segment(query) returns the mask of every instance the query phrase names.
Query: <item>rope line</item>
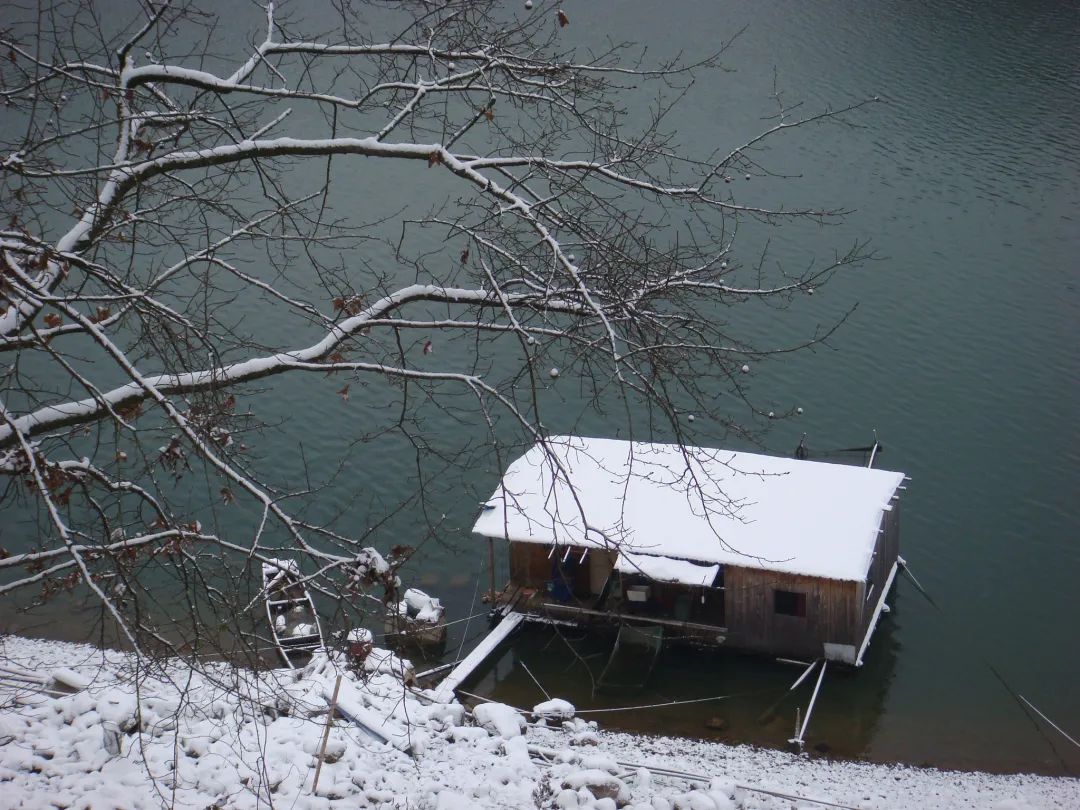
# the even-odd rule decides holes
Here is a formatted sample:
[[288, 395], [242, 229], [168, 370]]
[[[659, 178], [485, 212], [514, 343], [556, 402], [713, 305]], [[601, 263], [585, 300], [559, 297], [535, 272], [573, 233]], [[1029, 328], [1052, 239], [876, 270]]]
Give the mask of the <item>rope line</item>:
[[677, 700], [660, 703], [593, 709], [586, 709], [576, 710], [577, 715], [603, 713], [609, 713], [660, 708], [681, 705], [686, 705], [726, 700], [739, 697], [769, 693], [773, 693], [778, 690], [768, 689], [766, 690], [756, 690], [702, 698], [682, 700]]
[[544, 696], [546, 700], [551, 701], [551, 696], [527, 666], [523, 660], [519, 660], [518, 662], [536, 685]]
[[[414, 628], [403, 630], [385, 632], [381, 634], [384, 637], [404, 635], [410, 635], [448, 627], [463, 622], [467, 622], [479, 616], [485, 615], [489, 611], [485, 610], [459, 619], [447, 622], [435, 624], [424, 624]], [[387, 618], [393, 618], [392, 616]]]
[[482, 576], [484, 565], [483, 559], [479, 568], [471, 604], [470, 607], [470, 615], [466, 622], [466, 626], [463, 632], [463, 636], [456, 658], [461, 661], [461, 655], [466, 639], [471, 621], [475, 614], [475, 610], [476, 600], [479, 588], [480, 580]]
[[1023, 696], [1019, 695], [1020, 699], [1025, 703], [1050, 725], [1075, 746], [1080, 748], [1080, 744], [1072, 737], [1068, 734]]
[[[1005, 690], [1011, 695], [1031, 722], [1038, 733], [1044, 740], [1056, 756], [1064, 771], [1070, 774], [1074, 773], [1051, 739], [1044, 732], [1042, 728], [1028, 710], [1029, 706], [1041, 717], [1076, 746], [1077, 743], [1015, 690], [998, 669], [971, 641], [967, 642], [982, 663], [1000, 683]], [[932, 606], [945, 618], [952, 619], [918, 581], [911, 572], [906, 562], [900, 567], [928, 602]]]

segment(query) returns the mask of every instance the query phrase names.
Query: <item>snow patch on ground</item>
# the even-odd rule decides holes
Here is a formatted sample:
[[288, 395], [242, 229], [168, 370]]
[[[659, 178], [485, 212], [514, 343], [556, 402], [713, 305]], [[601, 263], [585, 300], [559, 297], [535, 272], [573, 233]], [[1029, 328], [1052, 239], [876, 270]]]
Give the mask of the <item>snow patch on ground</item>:
[[[318, 656], [306, 670], [255, 673], [221, 664], [202, 664], [195, 670], [178, 660], [156, 670], [142, 667], [128, 655], [86, 646], [1, 636], [0, 657], [5, 666], [46, 675], [66, 667], [65, 682], [87, 685], [75, 694], [52, 698], [31, 686], [0, 686], [0, 803], [5, 808], [154, 808], [165, 807], [412, 808], [416, 810], [537, 807], [725, 810], [811, 808], [815, 799], [858, 808], [994, 808], [1004, 810], [1080, 806], [1080, 782], [1073, 779], [950, 772], [809, 759], [779, 752], [682, 739], [643, 737], [603, 731], [580, 719], [559, 721], [567, 706], [558, 705], [546, 722], [528, 726], [522, 713], [502, 704], [484, 704], [470, 715], [460, 704], [435, 701], [433, 692], [407, 687], [408, 663], [385, 651], [360, 675], [343, 671], [336, 660]], [[317, 791], [311, 789], [330, 698], [339, 672], [343, 676], [340, 696], [365, 727], [339, 717], [330, 730]], [[700, 775], [698, 780], [672, 774], [672, 770]]]

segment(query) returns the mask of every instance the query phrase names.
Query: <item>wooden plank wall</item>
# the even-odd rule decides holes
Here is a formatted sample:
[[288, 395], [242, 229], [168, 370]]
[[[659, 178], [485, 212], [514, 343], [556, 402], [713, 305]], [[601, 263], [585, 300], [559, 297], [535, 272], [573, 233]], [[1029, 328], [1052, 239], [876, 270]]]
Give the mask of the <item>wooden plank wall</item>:
[[[825, 579], [729, 565], [725, 567], [723, 612], [709, 610], [709, 619], [728, 628], [726, 646], [779, 655], [818, 657], [824, 643], [859, 645], [865, 633], [867, 622], [890, 570], [897, 557], [899, 544], [899, 506], [895, 506], [884, 518], [870, 570], [874, 587], [870, 600], [866, 600], [866, 583]], [[548, 557], [550, 546], [528, 543], [511, 543], [509, 551], [510, 576], [514, 585], [541, 588], [551, 579], [553, 559]], [[806, 617], [790, 616], [775, 613], [774, 592], [776, 588], [806, 595]], [[592, 590], [589, 573], [592, 566], [587, 559], [584, 565], [576, 566], [571, 574], [573, 592], [580, 598], [587, 598]], [[578, 559], [582, 549], [573, 549], [571, 556]], [[556, 551], [561, 560], [565, 548]]]
[[860, 586], [860, 598], [862, 615], [860, 636], [864, 635], [890, 571], [898, 556], [899, 550], [899, 518], [900, 508], [898, 503], [894, 502], [892, 510], [884, 513], [881, 528], [885, 530], [879, 533], [875, 549], [875, 555], [868, 570], [868, 582], [873, 582], [873, 588], [867, 600], [866, 583]]
[[[861, 639], [859, 632], [863, 622], [861, 607], [857, 602], [862, 583], [797, 575], [728, 565], [725, 569], [725, 609], [728, 632], [726, 646], [779, 655], [817, 657], [822, 654], [824, 642], [856, 645]], [[775, 614], [774, 592], [776, 588], [806, 595], [806, 617]]]
[[511, 542], [509, 549], [509, 564], [510, 578], [513, 583], [524, 587], [541, 587], [551, 578], [552, 562], [549, 558], [550, 546], [531, 543], [517, 543]]

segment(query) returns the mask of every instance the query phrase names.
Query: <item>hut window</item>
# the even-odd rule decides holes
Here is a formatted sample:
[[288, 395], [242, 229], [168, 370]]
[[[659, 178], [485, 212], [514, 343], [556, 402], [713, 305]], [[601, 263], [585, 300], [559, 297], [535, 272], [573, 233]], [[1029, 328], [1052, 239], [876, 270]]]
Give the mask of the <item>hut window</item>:
[[776, 614], [802, 617], [806, 617], [806, 595], [802, 593], [798, 593], [782, 590], [774, 590], [774, 609]]

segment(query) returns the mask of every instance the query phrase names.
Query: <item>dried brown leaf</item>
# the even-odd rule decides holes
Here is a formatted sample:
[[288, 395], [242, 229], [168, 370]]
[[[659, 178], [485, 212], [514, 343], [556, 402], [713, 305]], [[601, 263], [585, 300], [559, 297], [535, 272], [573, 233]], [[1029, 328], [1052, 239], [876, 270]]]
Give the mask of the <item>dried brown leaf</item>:
[[116, 414], [126, 421], [130, 421], [141, 415], [142, 411], [142, 405], [141, 401], [136, 401], [128, 405], [116, 408]]

